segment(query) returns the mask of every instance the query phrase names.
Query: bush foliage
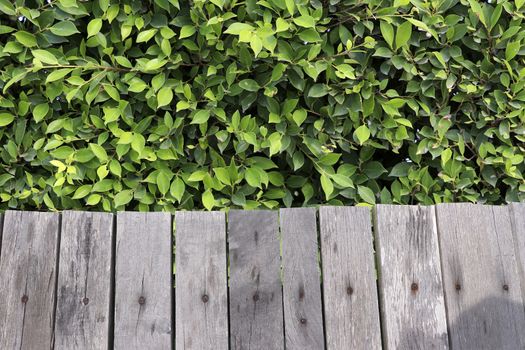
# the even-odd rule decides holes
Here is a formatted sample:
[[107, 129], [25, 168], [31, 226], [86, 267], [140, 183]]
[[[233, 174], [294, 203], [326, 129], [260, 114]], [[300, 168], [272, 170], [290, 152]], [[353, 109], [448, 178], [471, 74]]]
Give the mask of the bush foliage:
[[483, 4], [475, 0], [192, 0], [121, 0], [0, 0], [0, 208], [87, 208], [95, 210], [155, 210], [180, 208], [265, 207], [367, 203], [430, 203], [456, 201], [491, 203], [525, 200], [524, 164], [525, 138], [525, 69], [523, 41], [525, 34], [525, 0], [493, 0]]

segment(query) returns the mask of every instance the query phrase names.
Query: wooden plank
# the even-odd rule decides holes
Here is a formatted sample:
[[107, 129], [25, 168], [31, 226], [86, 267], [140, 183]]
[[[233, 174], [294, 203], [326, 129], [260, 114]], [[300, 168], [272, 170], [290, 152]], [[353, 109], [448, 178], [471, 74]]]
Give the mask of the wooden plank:
[[280, 223], [282, 239], [283, 259], [283, 297], [285, 324], [286, 349], [324, 349], [324, 337], [322, 313], [322, 304], [320, 282], [320, 272], [318, 262], [317, 224], [315, 208], [280, 209]]
[[172, 349], [172, 250], [172, 227], [170, 213], [149, 213], [123, 212], [117, 214], [115, 289], [115, 307], [114, 348], [126, 350], [131, 349]]
[[525, 203], [511, 203], [510, 206], [511, 218], [515, 250], [516, 255], [518, 263], [518, 268], [521, 278], [522, 300], [525, 301]]
[[108, 213], [100, 213], [73, 211], [65, 211], [62, 215], [61, 241], [57, 293], [57, 304], [55, 328], [55, 349], [109, 349], [110, 296], [112, 251], [113, 215]]
[[0, 262], [0, 349], [31, 349], [52, 348], [56, 277], [56, 263], [59, 240], [59, 213], [48, 213], [13, 211], [6, 211], [4, 222], [2, 252]]
[[230, 343], [231, 349], [284, 349], [282, 294], [280, 276], [280, 247], [278, 235], [278, 212], [258, 210], [249, 211], [231, 210], [228, 219], [230, 274]]
[[321, 207], [319, 211], [320, 221], [321, 246], [326, 342], [328, 349], [381, 349], [381, 338], [375, 268], [372, 239], [371, 220], [369, 208], [361, 207]]
[[469, 204], [445, 204], [437, 206], [438, 228], [442, 259], [442, 267], [451, 349], [525, 349], [525, 313], [520, 287], [517, 262], [514, 249], [511, 224], [508, 208], [503, 206], [485, 206]]
[[384, 347], [388, 349], [449, 349], [445, 308], [436, 221], [434, 207], [386, 205], [377, 205], [375, 216], [376, 245], [380, 263], [380, 288], [379, 288]]
[[228, 349], [228, 320], [227, 275], [226, 239], [225, 216], [223, 212], [190, 212], [186, 211], [175, 213], [176, 248], [176, 349], [197, 349], [202, 350], [211, 349]]

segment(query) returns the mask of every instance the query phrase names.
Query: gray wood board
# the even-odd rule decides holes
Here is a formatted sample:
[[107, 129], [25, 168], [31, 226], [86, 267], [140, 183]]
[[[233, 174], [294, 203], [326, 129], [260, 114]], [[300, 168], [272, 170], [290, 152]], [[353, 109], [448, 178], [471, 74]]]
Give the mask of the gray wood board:
[[230, 343], [231, 349], [284, 349], [283, 313], [282, 306], [282, 291], [280, 277], [280, 245], [278, 235], [278, 211], [255, 210], [249, 211], [232, 210], [229, 214], [228, 220], [230, 275], [229, 289], [230, 301]]
[[175, 214], [176, 260], [176, 349], [196, 349], [201, 350], [228, 349], [228, 316], [226, 238], [225, 217], [224, 212], [198, 212], [180, 211]]
[[109, 344], [111, 279], [113, 214], [103, 213], [72, 211], [65, 211], [62, 215], [62, 222], [57, 295], [57, 303], [55, 329], [55, 349], [107, 349]]
[[510, 206], [514, 243], [516, 255], [518, 262], [518, 267], [519, 273], [521, 277], [522, 297], [523, 302], [525, 303], [525, 203], [512, 203]]
[[437, 230], [434, 207], [383, 205], [377, 205], [375, 212], [375, 228], [376, 246], [380, 264], [380, 282], [381, 312], [384, 346], [387, 349], [448, 349], [448, 339]]
[[280, 209], [280, 223], [282, 239], [283, 267], [283, 300], [284, 308], [286, 348], [302, 350], [311, 349], [324, 349], [324, 337], [322, 313], [322, 305], [320, 281], [320, 273], [318, 261], [317, 222], [315, 208]]
[[319, 207], [320, 225], [322, 266], [326, 344], [328, 349], [381, 349], [381, 339], [375, 267], [372, 236], [370, 209], [365, 207]]
[[437, 206], [438, 229], [442, 260], [442, 267], [451, 349], [525, 349], [525, 312], [520, 287], [517, 260], [515, 254], [509, 210], [504, 206], [487, 206], [468, 204], [442, 204]]
[[59, 213], [54, 213], [7, 211], [5, 215], [0, 266], [0, 349], [31, 349], [52, 348], [55, 298], [57, 252], [59, 243]]
[[132, 349], [172, 349], [172, 227], [170, 213], [152, 213], [122, 212], [117, 215], [115, 286], [115, 310], [114, 343], [115, 349], [127, 350]]

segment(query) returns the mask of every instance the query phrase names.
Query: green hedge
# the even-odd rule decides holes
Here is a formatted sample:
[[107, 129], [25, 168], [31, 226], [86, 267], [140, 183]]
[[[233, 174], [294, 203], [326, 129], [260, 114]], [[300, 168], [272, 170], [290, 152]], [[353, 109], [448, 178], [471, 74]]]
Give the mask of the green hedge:
[[491, 203], [525, 200], [524, 164], [525, 144], [525, 69], [523, 41], [525, 34], [525, 1], [422, 0], [193, 0], [122, 0], [0, 0], [0, 209], [13, 208], [116, 210], [155, 210], [180, 208], [265, 207], [368, 203], [429, 203], [456, 201]]

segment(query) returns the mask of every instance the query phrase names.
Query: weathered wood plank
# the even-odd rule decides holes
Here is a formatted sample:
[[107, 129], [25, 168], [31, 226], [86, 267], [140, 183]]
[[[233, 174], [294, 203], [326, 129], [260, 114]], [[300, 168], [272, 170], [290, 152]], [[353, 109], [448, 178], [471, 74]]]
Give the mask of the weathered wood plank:
[[280, 223], [282, 239], [283, 261], [283, 297], [285, 324], [285, 330], [286, 348], [302, 350], [311, 349], [324, 349], [324, 341], [320, 279], [320, 272], [318, 262], [317, 222], [315, 208], [280, 209]]
[[384, 347], [388, 349], [448, 349], [448, 339], [437, 230], [434, 207], [383, 205], [377, 205], [375, 215], [376, 247], [380, 263], [380, 284], [381, 312]]
[[485, 206], [469, 204], [445, 204], [437, 206], [438, 231], [441, 249], [442, 267], [451, 349], [525, 349], [525, 311], [520, 289], [517, 261], [514, 250], [511, 223], [508, 208], [503, 206]]
[[115, 286], [115, 307], [114, 348], [126, 350], [131, 349], [172, 349], [172, 244], [172, 227], [170, 213], [147, 213], [123, 212], [117, 214]]
[[510, 206], [511, 218], [515, 250], [518, 263], [518, 270], [521, 277], [522, 299], [525, 303], [525, 203], [511, 203]]
[[18, 211], [7, 211], [5, 215], [0, 266], [0, 349], [31, 349], [52, 348], [55, 297], [57, 252], [59, 243], [59, 213], [26, 212]]
[[103, 213], [65, 211], [62, 215], [61, 239], [57, 293], [57, 303], [55, 329], [55, 349], [109, 349], [110, 296], [112, 252], [113, 214]]
[[362, 207], [321, 207], [319, 211], [320, 221], [321, 246], [326, 342], [328, 349], [381, 349], [381, 338], [375, 268], [373, 250], [370, 209]]
[[280, 248], [278, 234], [278, 211], [265, 211], [261, 210], [247, 211], [233, 210], [229, 212], [228, 223], [230, 271], [230, 343], [231, 349], [284, 349], [282, 294], [280, 276]]
[[227, 275], [226, 239], [225, 216], [223, 212], [190, 212], [186, 211], [175, 213], [176, 264], [176, 349], [196, 349], [201, 350], [228, 349], [228, 320]]

